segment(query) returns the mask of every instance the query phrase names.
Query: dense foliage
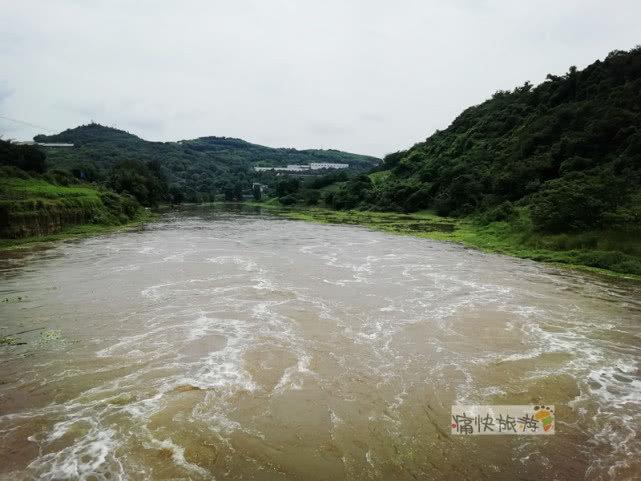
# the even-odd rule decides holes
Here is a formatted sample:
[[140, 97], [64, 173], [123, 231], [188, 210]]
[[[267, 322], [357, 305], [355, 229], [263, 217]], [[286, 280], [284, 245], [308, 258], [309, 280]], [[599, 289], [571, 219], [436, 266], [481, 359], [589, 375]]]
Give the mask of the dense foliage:
[[66, 142], [75, 144], [73, 148], [48, 149], [48, 162], [57, 168], [73, 172], [80, 176], [94, 180], [107, 181], [109, 171], [120, 162], [134, 160], [146, 165], [150, 162], [157, 162], [165, 172], [173, 199], [195, 202], [214, 200], [216, 194], [223, 194], [227, 200], [241, 200], [244, 192], [250, 197], [253, 181], [275, 184], [275, 176], [270, 173], [255, 173], [253, 166], [283, 166], [289, 164], [306, 164], [312, 162], [348, 163], [354, 170], [368, 170], [381, 162], [376, 158], [332, 150], [301, 150], [265, 147], [238, 139], [219, 137], [207, 137], [176, 142], [150, 142], [123, 131], [93, 123], [50, 136], [39, 135], [34, 138], [39, 142]]
[[118, 161], [105, 171], [98, 170], [92, 166], [85, 166], [81, 164], [74, 165], [66, 169], [62, 165], [48, 161], [46, 152], [54, 155], [59, 150], [45, 149], [30, 145], [22, 145], [0, 140], [0, 166], [6, 166], [3, 173], [10, 177], [20, 177], [24, 178], [34, 174], [42, 174], [46, 180], [52, 183], [65, 186], [72, 184], [92, 182], [106, 186], [116, 192], [131, 195], [142, 205], [153, 206], [163, 201], [173, 201], [172, 193], [169, 189], [165, 172], [159, 162], [155, 160], [144, 163], [137, 160], [126, 159]]
[[[130, 190], [132, 194], [139, 193], [138, 189], [121, 189], [122, 195], [108, 190], [102, 186], [81, 181], [70, 172], [58, 169], [46, 171], [46, 156], [41, 149], [28, 145], [18, 145], [0, 140], [0, 238], [17, 238], [48, 235], [74, 225], [106, 226], [119, 225], [130, 221], [140, 214], [140, 205], [133, 196], [128, 195]], [[141, 177], [145, 183], [148, 179], [144, 176], [152, 173], [146, 173]], [[122, 171], [114, 169], [113, 175]], [[148, 171], [154, 170], [152, 165]]]
[[641, 47], [628, 52], [615, 51], [581, 71], [572, 66], [564, 76], [548, 75], [547, 80], [535, 88], [528, 82], [512, 91], [499, 91], [484, 103], [467, 109], [446, 129], [407, 150], [386, 156], [380, 170], [385, 171], [386, 182], [375, 183], [365, 175], [352, 179], [331, 196], [330, 205], [340, 209], [360, 207], [368, 209], [414, 211], [431, 208], [441, 215], [460, 216], [474, 214], [488, 222], [509, 219], [517, 209], [524, 209], [537, 229], [548, 232], [575, 231], [590, 229], [636, 229], [641, 223]]
[[6, 141], [0, 140], [0, 165], [10, 165], [27, 172], [36, 172], [41, 173], [45, 171], [46, 167], [46, 155], [40, 150], [28, 145], [19, 145]]
[[169, 189], [167, 183], [166, 177], [158, 161], [153, 161], [146, 164], [133, 160], [124, 160], [119, 162], [109, 171], [108, 182], [108, 186], [116, 192], [129, 194], [136, 198], [141, 204], [149, 206], [154, 206], [163, 201], [171, 200], [169, 194]]

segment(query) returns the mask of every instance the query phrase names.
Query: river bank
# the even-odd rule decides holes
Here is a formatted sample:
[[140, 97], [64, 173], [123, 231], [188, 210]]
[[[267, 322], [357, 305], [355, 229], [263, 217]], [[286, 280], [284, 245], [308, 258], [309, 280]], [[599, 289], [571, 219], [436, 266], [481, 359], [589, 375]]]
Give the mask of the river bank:
[[[506, 222], [496, 222], [486, 225], [482, 225], [470, 219], [442, 217], [426, 211], [409, 214], [390, 212], [352, 211], [338, 211], [315, 207], [285, 206], [269, 202], [243, 202], [237, 203], [216, 202], [196, 205], [209, 206], [238, 205], [264, 210], [271, 214], [290, 219], [326, 224], [341, 224], [356, 225], [384, 232], [458, 243], [474, 249], [543, 262], [560, 267], [589, 272], [612, 278], [641, 281], [641, 257], [608, 247], [615, 243], [606, 238], [599, 239], [598, 234], [556, 235], [540, 235]], [[52, 242], [79, 238], [138, 228], [144, 223], [151, 221], [156, 214], [148, 210], [142, 210], [131, 221], [121, 225], [83, 224], [66, 227], [57, 233], [41, 236], [33, 236], [17, 239], [0, 239], [0, 252], [17, 249], [38, 247]], [[160, 206], [161, 211], [173, 208], [169, 206]], [[630, 243], [634, 249], [634, 239], [629, 239]]]
[[0, 179], [0, 251], [11, 250], [62, 240], [106, 233], [123, 229], [130, 229], [150, 219], [153, 214], [147, 209], [143, 209], [131, 196], [123, 196], [91, 184], [59, 185], [44, 179], [31, 177], [23, 173], [24, 178], [18, 177], [7, 177]]
[[611, 234], [601, 233], [545, 235], [537, 233], [522, 225], [499, 222], [482, 225], [471, 219], [442, 217], [426, 211], [407, 214], [392, 212], [350, 211], [338, 211], [320, 208], [287, 207], [267, 202], [247, 202], [243, 204], [264, 208], [277, 215], [291, 219], [322, 223], [358, 225], [390, 233], [454, 242], [484, 251], [504, 254], [551, 264], [562, 267], [585, 271], [616, 278], [641, 281], [641, 256], [630, 254], [638, 248], [634, 239], [627, 240], [626, 253], [619, 248], [625, 241], [610, 238]]
[[13, 239], [0, 239], [0, 254], [25, 249], [35, 249], [46, 246], [55, 242], [77, 239], [123, 231], [140, 229], [146, 223], [154, 219], [155, 214], [149, 210], [141, 209], [139, 213], [129, 221], [123, 224], [112, 225], [108, 224], [92, 224], [92, 223], [73, 225], [64, 228], [58, 232], [50, 234]]

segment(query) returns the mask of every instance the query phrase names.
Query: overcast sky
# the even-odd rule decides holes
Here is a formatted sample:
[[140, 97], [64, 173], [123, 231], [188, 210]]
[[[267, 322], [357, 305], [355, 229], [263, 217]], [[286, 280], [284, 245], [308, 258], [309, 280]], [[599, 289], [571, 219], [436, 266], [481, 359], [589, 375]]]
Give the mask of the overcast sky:
[[[209, 135], [239, 137], [260, 144], [301, 148], [333, 148], [381, 156], [427, 138], [436, 128], [445, 128], [462, 109], [485, 100], [497, 89], [511, 89], [527, 80], [540, 83], [547, 73], [563, 74], [570, 65], [585, 66], [615, 49], [629, 49], [641, 42], [641, 2], [637, 0], [604, 1], [578, 0], [523, 1], [461, 0], [236, 0], [170, 1], [0, 0], [0, 115], [32, 123], [57, 132], [92, 120], [129, 131], [149, 140], [176, 140]], [[0, 133], [4, 138], [27, 139], [46, 130], [0, 119]]]

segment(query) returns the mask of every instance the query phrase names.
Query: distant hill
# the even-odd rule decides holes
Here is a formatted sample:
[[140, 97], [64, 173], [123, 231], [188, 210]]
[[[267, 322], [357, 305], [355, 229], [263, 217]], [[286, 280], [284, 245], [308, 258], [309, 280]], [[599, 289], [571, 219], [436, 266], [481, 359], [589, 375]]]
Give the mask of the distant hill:
[[39, 135], [33, 138], [38, 142], [57, 142], [74, 143], [74, 148], [47, 149], [47, 160], [49, 167], [74, 171], [82, 171], [87, 178], [103, 178], [116, 163], [127, 160], [136, 160], [144, 162], [159, 161], [166, 174], [170, 185], [183, 191], [188, 200], [196, 200], [221, 191], [227, 184], [240, 182], [245, 187], [250, 186], [254, 177], [253, 166], [283, 166], [287, 164], [317, 162], [348, 163], [351, 170], [362, 171], [368, 170], [380, 164], [380, 159], [372, 157], [333, 150], [300, 150], [285, 148], [272, 148], [250, 143], [240, 139], [221, 137], [206, 137], [175, 142], [150, 142], [124, 131], [93, 123], [66, 130], [56, 135]]

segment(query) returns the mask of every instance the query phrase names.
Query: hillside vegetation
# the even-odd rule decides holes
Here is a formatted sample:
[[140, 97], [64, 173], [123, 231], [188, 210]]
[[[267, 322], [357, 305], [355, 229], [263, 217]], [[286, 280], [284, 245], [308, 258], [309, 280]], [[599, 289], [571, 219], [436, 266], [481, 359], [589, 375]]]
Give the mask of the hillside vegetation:
[[538, 259], [542, 258], [641, 275], [641, 51], [639, 47], [628, 52], [615, 51], [581, 71], [572, 66], [563, 76], [548, 75], [547, 80], [536, 87], [527, 82], [511, 91], [499, 91], [482, 104], [468, 108], [447, 127], [407, 150], [385, 156], [383, 165], [368, 175], [357, 175], [313, 194], [311, 184], [296, 190], [297, 202], [303, 205], [305, 199], [319, 199], [311, 204], [342, 210], [394, 211], [407, 213], [425, 211], [465, 221], [466, 230], [476, 233], [467, 237], [468, 243]]
[[638, 225], [641, 212], [638, 194], [641, 180], [641, 48], [628, 52], [613, 51], [604, 61], [598, 61], [579, 72], [574, 66], [563, 76], [548, 75], [548, 80], [535, 88], [528, 82], [512, 91], [498, 91], [490, 100], [466, 110], [446, 129], [405, 151], [387, 155], [382, 170], [390, 170], [386, 181], [376, 186], [366, 177], [355, 180], [354, 190], [358, 195], [353, 199], [339, 199], [350, 207], [358, 205], [410, 211], [432, 208], [440, 214], [457, 216], [480, 212], [502, 219], [509, 217], [516, 206], [527, 207], [536, 227], [548, 231], [582, 230], [587, 228], [615, 226], [624, 228]]
[[[0, 238], [8, 239], [39, 238], [60, 232], [73, 226], [85, 226], [85, 230], [97, 231], [100, 227], [115, 226], [125, 224], [142, 215], [141, 207], [134, 197], [127, 194], [120, 195], [101, 186], [80, 182], [63, 172], [55, 171], [46, 172], [46, 157], [40, 150], [30, 146], [19, 146], [0, 140]], [[3, 247], [12, 242], [0, 242]]]
[[167, 178], [174, 199], [196, 202], [214, 200], [217, 194], [224, 194], [230, 199], [241, 200], [243, 191], [249, 193], [253, 182], [271, 178], [269, 174], [260, 175], [253, 171], [253, 166], [283, 166], [289, 164], [306, 164], [312, 162], [348, 163], [354, 171], [366, 171], [380, 164], [380, 159], [333, 150], [301, 150], [281, 148], [272, 148], [250, 143], [239, 139], [220, 137], [206, 137], [176, 142], [150, 142], [124, 131], [92, 123], [49, 136], [40, 135], [33, 138], [39, 142], [59, 142], [74, 143], [74, 148], [48, 149], [48, 160], [51, 165], [71, 172], [78, 177], [101, 181], [105, 179], [108, 171], [120, 162], [135, 160], [144, 163], [155, 162], [161, 167]]

